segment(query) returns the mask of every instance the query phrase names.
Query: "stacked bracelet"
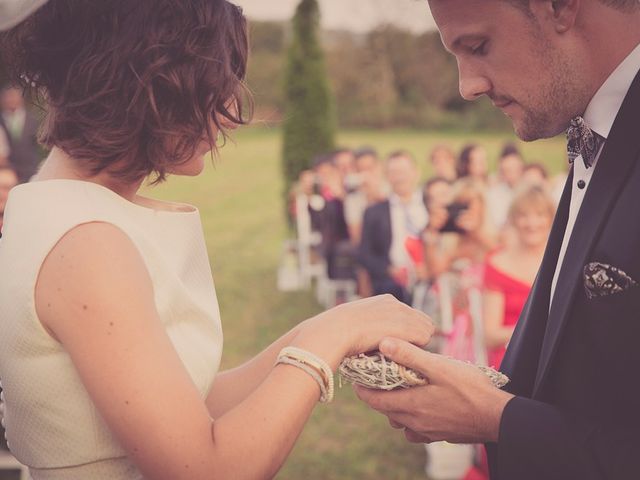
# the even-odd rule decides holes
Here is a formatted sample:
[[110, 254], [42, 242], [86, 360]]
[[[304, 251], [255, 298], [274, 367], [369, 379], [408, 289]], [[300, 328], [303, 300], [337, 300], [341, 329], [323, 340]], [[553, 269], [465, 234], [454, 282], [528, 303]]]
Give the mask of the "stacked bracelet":
[[285, 364], [297, 367], [309, 374], [318, 384], [320, 388], [321, 394], [320, 403], [330, 403], [334, 396], [334, 379], [332, 370], [326, 362], [316, 355], [305, 350], [295, 347], [284, 347], [281, 351], [275, 364]]

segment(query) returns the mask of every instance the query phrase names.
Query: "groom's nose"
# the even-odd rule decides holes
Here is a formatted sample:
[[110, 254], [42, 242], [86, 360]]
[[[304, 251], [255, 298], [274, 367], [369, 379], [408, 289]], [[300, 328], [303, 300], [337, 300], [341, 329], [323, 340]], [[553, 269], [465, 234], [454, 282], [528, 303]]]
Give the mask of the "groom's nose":
[[462, 97], [466, 100], [471, 101], [475, 100], [491, 91], [492, 85], [487, 76], [483, 74], [478, 70], [463, 62], [458, 61], [459, 79], [459, 90]]

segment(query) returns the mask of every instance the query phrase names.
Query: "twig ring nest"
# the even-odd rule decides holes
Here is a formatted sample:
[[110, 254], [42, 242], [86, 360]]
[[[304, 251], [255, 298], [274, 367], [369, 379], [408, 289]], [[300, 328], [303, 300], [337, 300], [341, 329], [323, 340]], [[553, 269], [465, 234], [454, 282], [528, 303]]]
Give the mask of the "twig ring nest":
[[[388, 359], [379, 352], [371, 352], [371, 353], [345, 358], [339, 366], [340, 384], [343, 380], [372, 389], [385, 390], [393, 390], [399, 388], [409, 388], [428, 384], [428, 380], [418, 372]], [[480, 370], [489, 377], [494, 386], [501, 388], [509, 382], [509, 377], [489, 367], [479, 366]]]

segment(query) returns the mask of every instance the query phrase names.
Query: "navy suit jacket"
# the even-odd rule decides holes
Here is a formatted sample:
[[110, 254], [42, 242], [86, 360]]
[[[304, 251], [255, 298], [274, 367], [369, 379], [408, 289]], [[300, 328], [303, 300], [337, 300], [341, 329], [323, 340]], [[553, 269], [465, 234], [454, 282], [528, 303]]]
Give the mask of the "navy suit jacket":
[[390, 201], [386, 200], [368, 207], [365, 211], [363, 221], [362, 234], [362, 238], [359, 250], [359, 258], [360, 262], [368, 272], [374, 284], [378, 284], [390, 279], [388, 269], [391, 264], [389, 254], [392, 242], [391, 217]]
[[592, 262], [600, 262], [617, 267], [640, 282], [640, 72], [636, 77], [617, 116], [592, 178], [569, 242], [550, 311], [550, 290], [568, 218], [572, 175], [568, 179], [539, 273], [500, 368], [513, 380], [506, 388], [517, 396], [507, 404], [502, 417], [498, 444], [487, 444], [492, 480], [622, 480], [640, 478], [640, 286], [619, 293], [589, 299], [584, 288], [584, 266]]

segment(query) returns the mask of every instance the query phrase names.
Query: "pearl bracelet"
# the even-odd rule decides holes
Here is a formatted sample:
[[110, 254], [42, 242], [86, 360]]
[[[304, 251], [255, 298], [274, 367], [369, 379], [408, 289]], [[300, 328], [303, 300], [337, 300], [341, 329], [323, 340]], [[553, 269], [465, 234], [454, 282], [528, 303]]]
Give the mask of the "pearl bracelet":
[[328, 403], [332, 401], [334, 396], [334, 379], [332, 370], [326, 362], [316, 355], [305, 350], [295, 347], [286, 347], [281, 350], [275, 365], [280, 363], [294, 366], [301, 369], [310, 375], [319, 385], [321, 392], [320, 403]]

